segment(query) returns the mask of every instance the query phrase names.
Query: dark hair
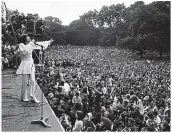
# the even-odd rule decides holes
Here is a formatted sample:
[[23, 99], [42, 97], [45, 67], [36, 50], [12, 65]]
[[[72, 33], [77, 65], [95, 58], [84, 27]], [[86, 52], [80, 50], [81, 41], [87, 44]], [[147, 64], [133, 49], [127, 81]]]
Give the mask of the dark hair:
[[59, 85], [64, 86], [64, 81], [60, 81]]
[[163, 131], [170, 131], [170, 125], [169, 127], [168, 123], [163, 123], [164, 128]]
[[21, 35], [19, 39], [19, 43], [22, 43], [26, 45], [27, 39], [27, 34], [23, 34], [25, 35]]
[[77, 111], [76, 114], [77, 112], [78, 120], [83, 120], [83, 115], [82, 111]]
[[79, 96], [79, 92], [77, 90], [76, 95], [77, 96]]

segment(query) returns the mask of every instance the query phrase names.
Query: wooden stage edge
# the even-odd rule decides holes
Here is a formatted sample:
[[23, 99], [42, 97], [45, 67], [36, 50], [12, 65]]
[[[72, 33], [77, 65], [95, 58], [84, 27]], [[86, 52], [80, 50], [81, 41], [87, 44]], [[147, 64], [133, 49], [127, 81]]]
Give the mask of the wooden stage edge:
[[[38, 105], [30, 101], [28, 102], [23, 102], [20, 100], [21, 84], [21, 76], [15, 76], [14, 74], [14, 70], [4, 70], [3, 72], [2, 70], [1, 81], [1, 86], [2, 84], [1, 91], [1, 95], [2, 93], [1, 100], [2, 104], [1, 106], [2, 108], [1, 113], [2, 111], [1, 119], [2, 123], [1, 128], [2, 131], [35, 131], [40, 132], [45, 131], [49, 131], [64, 132], [64, 128], [63, 128], [55, 114], [51, 108], [45, 97], [43, 97], [43, 103], [44, 104]], [[40, 119], [41, 117], [41, 106], [43, 105], [43, 117], [48, 117], [47, 124], [52, 126], [49, 128], [50, 127], [45, 128], [45, 127], [39, 124], [31, 124], [31, 121]], [[36, 90], [36, 95], [39, 100], [41, 100], [41, 90], [38, 86]]]

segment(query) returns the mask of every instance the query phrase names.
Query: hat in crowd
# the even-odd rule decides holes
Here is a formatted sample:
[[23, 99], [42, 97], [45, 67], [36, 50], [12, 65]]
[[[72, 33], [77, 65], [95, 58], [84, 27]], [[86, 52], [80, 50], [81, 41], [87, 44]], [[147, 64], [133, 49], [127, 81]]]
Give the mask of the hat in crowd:
[[126, 99], [122, 102], [129, 103], [129, 100]]
[[105, 113], [106, 109], [103, 105], [101, 108]]
[[48, 98], [53, 98], [54, 96], [54, 94], [53, 93], [49, 93], [48, 96]]
[[104, 115], [108, 117], [109, 116], [109, 112], [107, 110], [106, 112], [105, 110]]
[[141, 88], [141, 86], [139, 85], [137, 85], [136, 88]]
[[150, 60], [146, 60], [147, 63], [151, 63]]
[[149, 99], [149, 96], [145, 96], [143, 100], [146, 101]]
[[92, 113], [87, 113], [88, 117], [91, 118], [93, 117]]
[[130, 100], [136, 100], [137, 98], [137, 96], [135, 95], [131, 95]]
[[171, 99], [170, 98], [166, 100], [168, 101], [166, 102], [171, 103]]

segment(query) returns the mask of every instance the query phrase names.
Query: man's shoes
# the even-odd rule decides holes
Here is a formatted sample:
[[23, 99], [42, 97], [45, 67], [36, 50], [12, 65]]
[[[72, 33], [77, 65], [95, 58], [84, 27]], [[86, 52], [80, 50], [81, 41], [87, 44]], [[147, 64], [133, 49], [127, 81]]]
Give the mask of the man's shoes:
[[23, 98], [25, 99], [21, 98], [21, 101], [25, 102], [29, 102], [29, 99], [27, 98]]
[[39, 104], [41, 102], [34, 96], [30, 96], [31, 101]]

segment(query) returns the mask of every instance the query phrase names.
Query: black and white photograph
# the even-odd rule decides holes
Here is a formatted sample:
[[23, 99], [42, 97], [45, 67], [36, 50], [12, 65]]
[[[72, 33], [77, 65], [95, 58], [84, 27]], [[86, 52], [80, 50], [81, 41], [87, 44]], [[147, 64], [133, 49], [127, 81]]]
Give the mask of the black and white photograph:
[[4, 132], [113, 132], [171, 132], [171, 76], [170, 72], [171, 64], [171, 49], [170, 45], [171, 37], [171, 1], [159, 1], [147, 0], [143, 1], [125, 0], [69, 0], [23, 0], [2, 0], [1, 3], [1, 131]]

